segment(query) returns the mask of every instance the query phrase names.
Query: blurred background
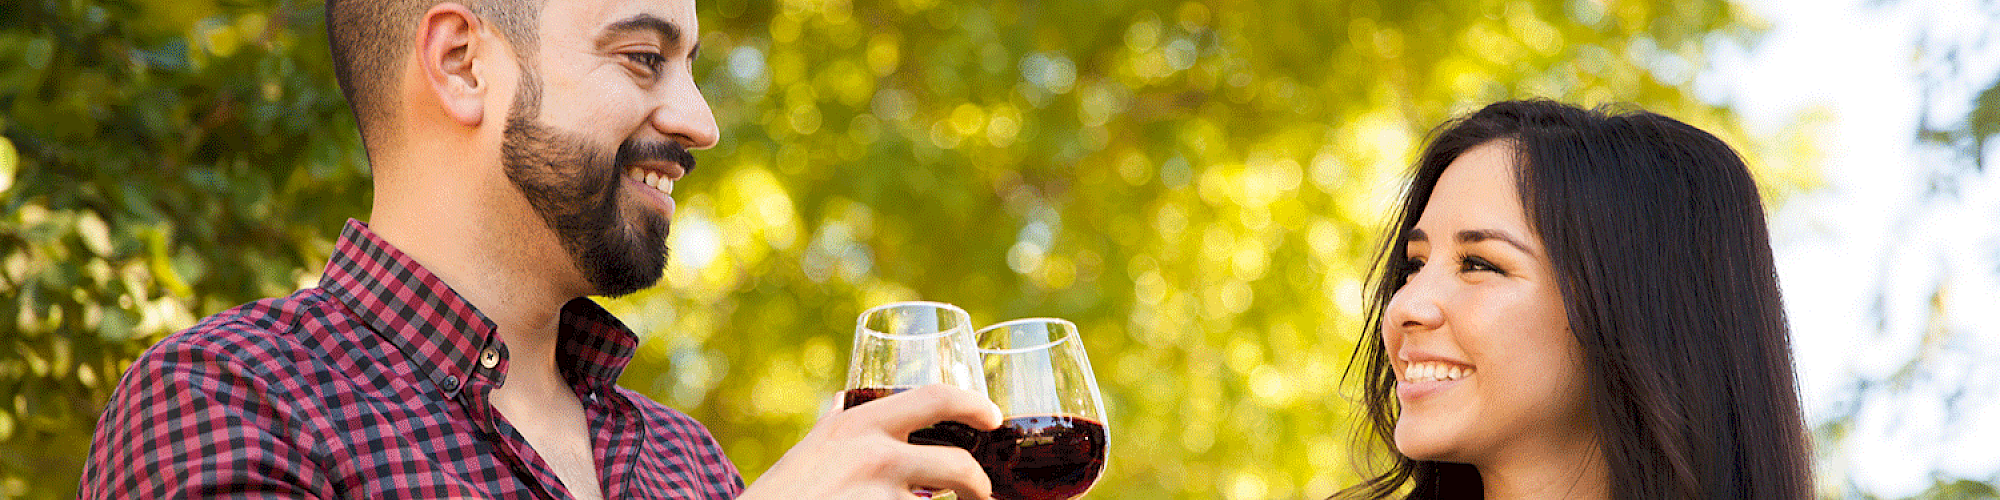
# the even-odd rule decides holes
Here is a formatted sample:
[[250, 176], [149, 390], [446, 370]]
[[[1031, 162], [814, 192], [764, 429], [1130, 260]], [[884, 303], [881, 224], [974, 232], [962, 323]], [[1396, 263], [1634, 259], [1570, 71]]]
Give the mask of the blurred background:
[[[1354, 443], [1352, 388], [1342, 378], [1357, 331], [1365, 272], [1402, 173], [1430, 127], [1493, 100], [1543, 96], [1586, 105], [1628, 102], [1718, 133], [1747, 155], [1767, 194], [1824, 498], [1995, 498], [2000, 457], [2000, 223], [2000, 181], [1985, 142], [2000, 130], [2000, 6], [1989, 0], [1674, 1], [1180, 0], [715, 0], [699, 2], [704, 56], [696, 72], [725, 136], [679, 189], [670, 268], [662, 286], [606, 304], [647, 339], [622, 383], [702, 419], [751, 481], [804, 433], [843, 378], [855, 315], [868, 306], [906, 298], [955, 302], [982, 324], [1023, 316], [1063, 316], [1081, 325], [1112, 418], [1111, 464], [1090, 498], [1318, 499], [1356, 481], [1371, 457]], [[72, 498], [94, 422], [125, 364], [154, 340], [227, 307], [313, 285], [345, 218], [366, 218], [371, 188], [352, 118], [332, 79], [318, 2], [287, 0], [0, 0], [0, 432], [0, 498]]]

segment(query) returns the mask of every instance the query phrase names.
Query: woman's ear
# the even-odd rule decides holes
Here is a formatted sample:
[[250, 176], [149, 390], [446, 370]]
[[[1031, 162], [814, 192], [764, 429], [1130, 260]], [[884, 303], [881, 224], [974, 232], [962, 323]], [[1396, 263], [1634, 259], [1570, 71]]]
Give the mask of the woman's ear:
[[446, 112], [458, 123], [468, 126], [478, 126], [484, 119], [485, 94], [491, 87], [485, 84], [477, 70], [476, 63], [481, 54], [482, 33], [481, 20], [466, 6], [455, 3], [444, 3], [432, 7], [420, 20], [414, 37], [417, 45], [413, 56], [418, 62], [425, 85]]

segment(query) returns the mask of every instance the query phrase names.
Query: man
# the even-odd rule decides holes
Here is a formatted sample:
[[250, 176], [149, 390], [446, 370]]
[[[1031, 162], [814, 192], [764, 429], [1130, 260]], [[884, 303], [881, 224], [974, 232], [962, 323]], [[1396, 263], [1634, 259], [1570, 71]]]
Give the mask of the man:
[[699, 41], [693, 0], [483, 0], [469, 5], [431, 0], [331, 0], [326, 11], [337, 74], [362, 128], [376, 187], [369, 223], [348, 222], [318, 287], [221, 312], [156, 344], [129, 368], [100, 421], [83, 478], [82, 496], [93, 498], [216, 496], [341, 498], [909, 498], [913, 487], [945, 487], [982, 499], [990, 489], [984, 474], [963, 449], [906, 444], [907, 433], [939, 421], [954, 420], [989, 429], [999, 425], [999, 411], [979, 395], [935, 385], [829, 415], [748, 490], [701, 423], [614, 384], [637, 344], [633, 333], [585, 296], [624, 294], [649, 286], [662, 275], [674, 184], [696, 166], [688, 152], [717, 142], [717, 127], [690, 74]]

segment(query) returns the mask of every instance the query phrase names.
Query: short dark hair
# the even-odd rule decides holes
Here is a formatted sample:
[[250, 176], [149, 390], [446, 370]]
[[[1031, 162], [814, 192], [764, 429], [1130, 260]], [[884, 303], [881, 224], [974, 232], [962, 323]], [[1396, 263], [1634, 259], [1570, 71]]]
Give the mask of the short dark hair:
[[[399, 68], [410, 54], [411, 38], [421, 15], [441, 0], [327, 0], [325, 7], [326, 27], [337, 81], [352, 109], [365, 144], [378, 143], [384, 131], [380, 129], [394, 113], [395, 103], [391, 91], [397, 84]], [[481, 19], [495, 26], [520, 57], [526, 71], [538, 44], [538, 21], [542, 0], [463, 0]]]
[[[1421, 156], [1375, 261], [1365, 329], [1348, 368], [1363, 377], [1364, 431], [1372, 440], [1393, 450], [1397, 415], [1395, 375], [1381, 339], [1383, 314], [1402, 282], [1390, 257], [1401, 254], [1443, 171], [1465, 151], [1498, 140], [1514, 149], [1517, 187], [1529, 225], [1544, 244], [1556, 274], [1570, 329], [1581, 347], [1590, 407], [1610, 473], [1613, 498], [1716, 498], [1803, 499], [1812, 496], [1808, 441], [1798, 399], [1785, 321], [1759, 192], [1742, 158], [1719, 138], [1684, 123], [1655, 113], [1593, 111], [1545, 100], [1499, 102], [1441, 126]], [[1479, 471], [1467, 464], [1419, 461], [1397, 453], [1390, 469], [1338, 495], [1383, 498], [1410, 486], [1410, 498], [1477, 498], [1482, 494]]]

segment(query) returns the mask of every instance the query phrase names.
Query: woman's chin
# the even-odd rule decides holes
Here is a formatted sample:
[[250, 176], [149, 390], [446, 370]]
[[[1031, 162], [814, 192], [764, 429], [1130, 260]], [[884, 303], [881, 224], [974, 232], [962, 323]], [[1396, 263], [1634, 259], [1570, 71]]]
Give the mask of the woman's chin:
[[1414, 460], [1423, 461], [1451, 461], [1452, 455], [1449, 440], [1437, 434], [1430, 429], [1425, 429], [1399, 424], [1395, 434], [1395, 443], [1398, 453]]

